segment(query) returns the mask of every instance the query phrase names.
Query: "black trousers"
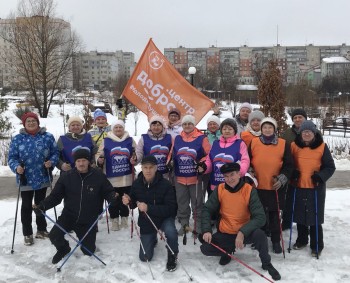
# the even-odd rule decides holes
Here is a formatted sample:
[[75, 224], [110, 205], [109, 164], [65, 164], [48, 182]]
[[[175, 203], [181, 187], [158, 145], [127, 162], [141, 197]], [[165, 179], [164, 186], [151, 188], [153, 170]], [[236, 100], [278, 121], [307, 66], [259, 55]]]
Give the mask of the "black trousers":
[[[267, 238], [264, 232], [260, 229], [255, 229], [249, 236], [244, 239], [244, 244], [254, 244], [256, 249], [259, 253], [259, 256], [263, 265], [271, 263], [271, 257], [268, 252], [268, 247]], [[220, 247], [226, 251], [230, 254], [235, 252], [235, 244], [236, 234], [228, 234], [219, 232], [215, 232], [212, 237], [212, 243]], [[200, 247], [202, 253], [207, 256], [221, 256], [225, 254], [219, 250], [215, 247], [205, 242]]]
[[269, 231], [271, 236], [271, 239], [272, 243], [276, 243], [280, 242], [280, 227], [278, 211], [271, 211], [265, 210], [267, 220], [265, 225], [263, 228], [263, 229], [265, 232]]
[[[307, 226], [301, 224], [297, 224], [298, 237], [297, 238], [296, 242], [301, 243], [299, 244], [307, 245], [308, 243], [309, 233], [310, 235], [310, 247], [312, 250], [316, 250], [316, 244], [317, 246], [316, 239], [316, 225], [310, 226], [310, 228]], [[324, 248], [323, 235], [323, 230], [322, 225], [318, 225], [318, 250], [322, 250]]]
[[[73, 218], [61, 215], [58, 219], [57, 223], [61, 226], [67, 231], [71, 231], [73, 230], [76, 234], [79, 240], [81, 240], [89, 229], [92, 223], [90, 224], [76, 224]], [[69, 246], [69, 242], [64, 238], [65, 233], [55, 226], [50, 230], [49, 236], [51, 243], [55, 246], [58, 251], [64, 249], [65, 249]], [[87, 249], [94, 253], [96, 248], [96, 225], [84, 239], [82, 243]], [[86, 255], [91, 255], [86, 250], [81, 247], [82, 252]]]
[[122, 196], [125, 194], [129, 194], [130, 192], [131, 186], [126, 186], [128, 187], [114, 187], [115, 192], [119, 194], [117, 201], [117, 205], [115, 206], [111, 206], [109, 209], [110, 216], [112, 219], [120, 217], [126, 217], [129, 215], [129, 211], [128, 206], [124, 205], [122, 202]]
[[[21, 197], [22, 201], [21, 210], [21, 217], [23, 236], [29, 236], [33, 234], [32, 222], [32, 218], [33, 208], [32, 210], [33, 196], [35, 205], [39, 205], [41, 201], [45, 199], [46, 195], [47, 188], [43, 188], [38, 190], [25, 191], [21, 191]], [[47, 223], [44, 215], [37, 215], [36, 219], [37, 231], [46, 231]]]

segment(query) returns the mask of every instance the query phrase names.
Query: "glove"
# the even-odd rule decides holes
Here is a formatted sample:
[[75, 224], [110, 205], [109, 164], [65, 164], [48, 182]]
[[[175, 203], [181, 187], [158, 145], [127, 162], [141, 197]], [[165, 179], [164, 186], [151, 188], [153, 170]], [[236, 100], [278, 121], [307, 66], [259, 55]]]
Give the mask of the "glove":
[[45, 211], [45, 207], [42, 203], [38, 205], [34, 204], [33, 205], [33, 210], [37, 216], [41, 216], [43, 211]]
[[292, 180], [297, 181], [300, 177], [300, 171], [298, 170], [294, 170], [292, 174]]
[[311, 177], [311, 178], [313, 182], [313, 183], [318, 184], [323, 182], [323, 181], [320, 176], [316, 173], [314, 173]]
[[275, 190], [277, 190], [281, 188], [282, 186], [282, 182], [276, 177], [274, 177], [273, 180], [273, 184], [272, 188]]
[[[196, 166], [196, 168], [195, 168], [198, 173], [198, 174], [202, 174], [207, 170], [207, 166], [203, 160], [202, 162], [198, 162]], [[203, 172], [199, 172], [199, 168], [202, 168], [203, 170]]]
[[168, 172], [172, 172], [173, 170], [174, 165], [172, 159], [170, 162], [168, 162], [167, 166], [166, 164], [168, 171]]

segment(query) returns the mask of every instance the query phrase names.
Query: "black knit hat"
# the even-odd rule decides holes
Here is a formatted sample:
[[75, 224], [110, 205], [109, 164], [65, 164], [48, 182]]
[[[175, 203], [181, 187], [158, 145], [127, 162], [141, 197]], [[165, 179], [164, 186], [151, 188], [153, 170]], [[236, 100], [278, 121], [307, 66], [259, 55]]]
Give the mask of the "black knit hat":
[[298, 109], [294, 109], [292, 112], [291, 117], [293, 121], [293, 117], [297, 115], [301, 115], [305, 117], [305, 119], [307, 119], [307, 115], [304, 109], [300, 108], [296, 108]]
[[143, 157], [143, 158], [141, 162], [142, 165], [146, 164], [150, 164], [157, 165], [157, 161], [156, 157], [152, 155], [150, 155]]
[[87, 159], [89, 162], [91, 158], [90, 151], [90, 149], [86, 147], [79, 147], [75, 152], [73, 148], [73, 154], [74, 162], [79, 159]]
[[235, 171], [240, 171], [240, 165], [237, 163], [233, 163], [233, 162], [231, 163], [227, 163], [222, 166], [221, 165], [220, 172], [223, 174]]
[[220, 130], [222, 134], [222, 129], [225, 125], [229, 126], [233, 128], [235, 132], [236, 135], [237, 133], [237, 124], [235, 120], [231, 118], [229, 118], [225, 119], [225, 120], [221, 122], [220, 126]]

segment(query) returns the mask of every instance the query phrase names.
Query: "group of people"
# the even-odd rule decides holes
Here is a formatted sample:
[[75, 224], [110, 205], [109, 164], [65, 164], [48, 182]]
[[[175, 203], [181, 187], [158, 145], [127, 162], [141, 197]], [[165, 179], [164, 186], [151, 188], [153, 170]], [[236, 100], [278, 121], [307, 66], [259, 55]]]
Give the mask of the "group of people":
[[[34, 195], [34, 208], [37, 213], [37, 238], [49, 237], [57, 250], [52, 262], [58, 263], [70, 250], [63, 233], [55, 227], [47, 234], [44, 211], [58, 204], [64, 199], [64, 208], [58, 222], [65, 228], [75, 231], [80, 239], [102, 210], [104, 199], [111, 203], [109, 210], [114, 232], [128, 225], [129, 209], [138, 208], [141, 246], [139, 256], [142, 261], [151, 260], [159, 231], [165, 234], [168, 252], [167, 269], [171, 271], [175, 270], [178, 251], [178, 237], [192, 231], [194, 237], [200, 239], [202, 254], [210, 256], [221, 256], [219, 263], [223, 265], [230, 263], [232, 253], [248, 244], [258, 251], [263, 267], [276, 281], [282, 277], [272, 265], [268, 249], [267, 237], [271, 238], [273, 253], [282, 253], [281, 240], [281, 209], [283, 214], [282, 229], [290, 229], [293, 223], [297, 223], [298, 236], [293, 248], [297, 250], [305, 247], [308, 243], [310, 233], [310, 246], [313, 256], [320, 256], [324, 246], [322, 228], [324, 218], [325, 184], [335, 171], [334, 161], [321, 135], [303, 109], [295, 109], [292, 113], [293, 126], [280, 136], [275, 118], [267, 117], [259, 110], [254, 111], [249, 103], [242, 103], [237, 117], [221, 120], [216, 114], [208, 118], [206, 131], [198, 130], [194, 115], [181, 116], [181, 112], [175, 108], [169, 110], [167, 123], [159, 115], [149, 119], [149, 129], [136, 143], [126, 130], [124, 122], [119, 119], [108, 126], [106, 114], [99, 109], [94, 112], [95, 127], [87, 133], [83, 129], [83, 121], [78, 117], [71, 117], [68, 121], [68, 133], [58, 139], [57, 145], [52, 135], [39, 126], [39, 120], [35, 113], [26, 113], [22, 118], [24, 128], [11, 142], [9, 154], [9, 165], [16, 174], [19, 182], [23, 175], [27, 178], [26, 184], [20, 183], [22, 202], [21, 210], [24, 240], [26, 245], [33, 245], [33, 230], [31, 226], [32, 202]], [[55, 165], [61, 170], [61, 174], [51, 194], [45, 200], [46, 190], [51, 181], [49, 172]], [[95, 251], [96, 228], [90, 238], [83, 241], [91, 251]], [[142, 172], [135, 178], [135, 167], [140, 163]], [[180, 225], [176, 228], [176, 218]]]

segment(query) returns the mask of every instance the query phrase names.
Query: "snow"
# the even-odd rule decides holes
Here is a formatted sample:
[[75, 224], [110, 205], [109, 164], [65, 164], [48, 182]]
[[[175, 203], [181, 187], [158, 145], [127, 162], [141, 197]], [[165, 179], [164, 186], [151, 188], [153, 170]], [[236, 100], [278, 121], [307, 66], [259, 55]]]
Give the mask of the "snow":
[[349, 63], [350, 61], [344, 57], [330, 57], [328, 58], [323, 58], [322, 61], [326, 63]]

